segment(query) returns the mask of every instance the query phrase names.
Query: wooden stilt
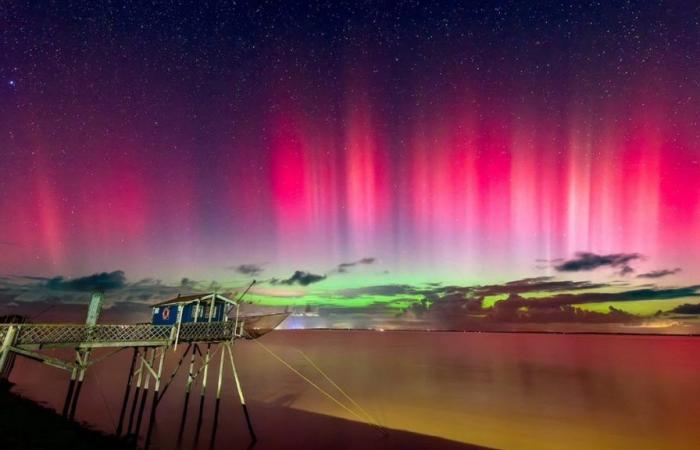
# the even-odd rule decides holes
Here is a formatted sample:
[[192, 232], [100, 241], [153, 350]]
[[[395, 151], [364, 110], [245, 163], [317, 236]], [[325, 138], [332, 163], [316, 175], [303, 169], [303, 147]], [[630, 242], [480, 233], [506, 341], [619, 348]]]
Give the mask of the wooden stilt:
[[193, 344], [192, 348], [190, 362], [189, 367], [188, 376], [185, 387], [185, 398], [183, 408], [183, 412], [179, 429], [178, 438], [178, 443], [181, 442], [182, 437], [187, 419], [189, 402], [190, 396], [190, 390], [193, 382], [194, 364], [197, 348], [197, 344]]
[[[156, 418], [156, 412], [159, 401], [159, 390], [163, 367], [164, 358], [167, 348], [168, 347], [163, 347], [160, 354], [157, 372], [156, 373], [154, 386], [153, 399], [152, 403], [148, 429], [146, 436], [145, 444], [145, 448], [148, 449], [150, 445], [152, 431]], [[154, 354], [156, 351], [154, 349]]]
[[188, 376], [185, 387], [185, 393], [189, 393], [192, 385], [194, 381], [194, 366], [196, 355], [198, 349], [198, 345], [194, 343], [192, 350], [190, 362], [189, 367]]
[[254, 431], [241, 386], [240, 381], [238, 377], [236, 368], [235, 366], [231, 344], [227, 342], [225, 345], [228, 351], [229, 357], [236, 386], [240, 402], [243, 410], [247, 425], [251, 438], [253, 442], [258, 441]]
[[71, 376], [66, 396], [62, 413], [62, 416], [66, 418], [68, 417], [69, 410], [72, 402], [71, 402], [75, 385], [77, 374], [78, 368], [74, 367], [71, 371]]
[[2, 342], [2, 347], [0, 347], [0, 378], [9, 379], [10, 372], [13, 364], [12, 349], [18, 327], [10, 325]]
[[[216, 396], [217, 402], [220, 398], [221, 391], [222, 385], [223, 372], [224, 364], [225, 352], [224, 348], [220, 348], [220, 360], [219, 365], [217, 385]], [[219, 344], [221, 346], [226, 344]]]
[[218, 428], [218, 424], [220, 405], [220, 400], [221, 399], [217, 398], [215, 404], [212, 429], [210, 440], [210, 444], [209, 449], [213, 450], [215, 447], [216, 436]]
[[201, 396], [202, 400], [205, 396], [205, 393], [207, 385], [208, 371], [208, 366], [210, 361], [210, 357], [211, 343], [208, 343], [206, 353], [204, 358], [204, 362], [203, 375], [201, 389]]
[[[146, 370], [146, 374], [144, 384], [139, 411], [138, 415], [134, 434], [138, 437], [140, 430], [146, 403], [149, 392], [150, 383], [150, 379], [152, 375], [151, 370]], [[149, 364], [144, 363], [145, 369], [152, 368], [155, 360], [155, 348], [150, 351], [151, 357], [145, 361]], [[148, 355], [149, 351], [147, 350], [145, 355]]]
[[117, 428], [115, 434], [118, 436], [120, 436], [122, 432], [126, 410], [128, 403], [129, 396], [133, 381], [134, 369], [136, 361], [138, 354], [138, 348], [134, 347], [126, 385], [121, 409]]
[[210, 449], [214, 449], [216, 435], [218, 428], [218, 424], [220, 405], [220, 398], [222, 385], [223, 375], [223, 371], [225, 363], [225, 347], [221, 347], [225, 344], [219, 344], [219, 349], [220, 353], [218, 373], [216, 392], [216, 396], [214, 414], [211, 437], [210, 440]]
[[206, 392], [208, 373], [208, 367], [210, 360], [211, 343], [208, 342], [206, 352], [204, 356], [204, 362], [202, 378], [201, 387], [198, 415], [195, 436], [195, 445], [198, 440], [201, 430], [203, 417], [204, 405]]
[[145, 348], [142, 349], [143, 355], [140, 351], [140, 360], [137, 379], [136, 387], [134, 391], [134, 397], [132, 403], [129, 421], [127, 429], [127, 434], [131, 434], [133, 422], [135, 415], [135, 413], [141, 389], [143, 375], [144, 365]]
[[79, 366], [78, 375], [76, 382], [76, 386], [71, 403], [68, 419], [72, 420], [74, 419], [80, 394], [81, 392], [84, 379], [87, 368], [87, 361], [90, 353], [89, 349], [88, 351], [80, 351], [76, 353], [76, 358], [78, 362]]
[[193, 447], [196, 448], [200, 436], [202, 425], [203, 419], [204, 397], [201, 397], [199, 405], [197, 420], [195, 430], [195, 434], [194, 438]]

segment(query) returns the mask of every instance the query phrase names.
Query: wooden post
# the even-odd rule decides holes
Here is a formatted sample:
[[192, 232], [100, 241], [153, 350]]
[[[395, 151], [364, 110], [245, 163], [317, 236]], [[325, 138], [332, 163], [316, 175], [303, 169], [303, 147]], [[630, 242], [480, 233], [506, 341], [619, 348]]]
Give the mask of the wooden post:
[[133, 354], [129, 370], [129, 373], [126, 385], [125, 390], [122, 406], [120, 413], [118, 425], [116, 431], [116, 435], [120, 437], [123, 427], [123, 425], [130, 392], [133, 381], [133, 373], [136, 361], [138, 354], [138, 347], [134, 347]]
[[[222, 383], [223, 370], [224, 366], [225, 350], [223, 347], [219, 349], [221, 353], [220, 356], [220, 361], [219, 366], [217, 386], [216, 395], [217, 405], [220, 398]], [[222, 346], [226, 344], [220, 343], [219, 345]]]
[[220, 358], [218, 372], [215, 406], [213, 424], [211, 437], [210, 444], [210, 448], [214, 448], [215, 439], [218, 427], [218, 423], [220, 406], [220, 398], [222, 385], [223, 375], [223, 371], [225, 363], [225, 348], [223, 343], [219, 343]]
[[71, 404], [71, 402], [73, 395], [78, 368], [74, 367], [71, 371], [71, 377], [69, 383], [68, 389], [64, 403], [62, 414], [63, 417], [67, 418]]
[[[143, 393], [141, 399], [141, 403], [139, 409], [135, 431], [135, 435], [138, 437], [139, 434], [146, 403], [149, 391], [150, 379], [152, 375], [151, 370], [147, 370], [144, 384]], [[144, 365], [147, 369], [152, 368], [155, 361], [155, 348], [150, 351], [151, 355], [150, 359]], [[148, 355], [148, 349], [145, 354]]]
[[192, 349], [190, 362], [188, 376], [185, 387], [185, 398], [183, 408], [183, 412], [179, 429], [178, 438], [178, 443], [181, 442], [182, 437], [186, 423], [189, 403], [191, 386], [193, 381], [193, 378], [195, 355], [198, 347], [197, 344], [193, 344]]
[[131, 433], [133, 422], [135, 415], [136, 408], [140, 394], [143, 375], [144, 365], [144, 361], [143, 356], [145, 356], [146, 350], [145, 348], [142, 348], [143, 354], [144, 355], [140, 355], [140, 362], [136, 386], [134, 393], [128, 426], [127, 430], [127, 434]]
[[254, 431], [243, 393], [239, 378], [238, 377], [232, 353], [231, 344], [228, 342], [225, 344], [228, 351], [230, 361], [237, 390], [240, 402], [242, 406], [248, 429], [251, 436], [252, 441], [256, 443], [257, 439]]
[[179, 341], [179, 337], [181, 326], [183, 310], [184, 310], [184, 306], [182, 304], [178, 304], [177, 314], [176, 321], [176, 332], [174, 344], [174, 350], [178, 348], [177, 347]]
[[198, 348], [198, 344], [194, 344], [192, 350], [189, 367], [188, 377], [186, 382], [185, 389], [186, 394], [190, 394], [191, 387], [194, 381], [194, 365], [196, 354], [195, 354]]
[[10, 358], [17, 330], [17, 327], [13, 325], [9, 325], [8, 329], [0, 349], [0, 375], [4, 378], [9, 379], [10, 371], [11, 358]]
[[93, 326], [97, 324], [98, 319], [101, 312], [104, 296], [101, 292], [93, 292], [91, 296], [91, 300], [89, 305], [88, 314], [86, 320], [86, 325]]
[[207, 384], [208, 372], [208, 367], [210, 360], [210, 355], [211, 343], [208, 343], [206, 353], [204, 358], [204, 362], [203, 375], [201, 389], [201, 394], [202, 402], [205, 395], [206, 388]]
[[82, 387], [87, 367], [87, 362], [90, 352], [89, 350], [85, 351], [76, 351], [76, 357], [79, 366], [78, 375], [76, 386], [71, 403], [69, 415], [69, 419], [73, 420], [75, 416], [78, 401]]
[[148, 429], [145, 442], [145, 446], [144, 448], [148, 449], [150, 445], [152, 430], [156, 417], [156, 410], [158, 405], [159, 399], [159, 390], [163, 367], [164, 358], [167, 348], [168, 347], [162, 347], [157, 371], [157, 376], [155, 377], [154, 390]]

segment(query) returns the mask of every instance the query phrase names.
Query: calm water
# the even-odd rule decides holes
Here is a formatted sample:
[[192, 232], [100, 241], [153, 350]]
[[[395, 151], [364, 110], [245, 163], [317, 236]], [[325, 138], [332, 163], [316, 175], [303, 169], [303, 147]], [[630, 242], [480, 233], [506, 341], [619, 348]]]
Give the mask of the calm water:
[[[521, 449], [696, 449], [700, 438], [700, 340], [696, 338], [668, 337], [406, 332], [276, 331], [260, 340], [324, 388], [332, 389], [296, 349], [301, 349], [390, 431], [387, 437], [365, 425], [288, 370], [253, 342], [237, 343], [235, 349], [241, 377], [259, 440], [256, 449], [293, 448], [413, 448], [470, 448], [466, 444], [496, 448]], [[190, 402], [187, 423], [180, 444], [177, 438], [182, 411], [184, 372], [180, 373], [160, 404], [151, 449], [210, 448], [214, 406], [212, 388], [215, 384], [218, 358], [209, 373], [209, 394], [204, 405], [201, 429], [197, 436], [200, 384]], [[130, 358], [126, 351], [95, 366], [88, 373], [77, 416], [97, 428], [114, 432]], [[19, 392], [60, 410], [65, 393], [67, 376], [64, 372], [20, 358], [11, 377]], [[247, 448], [247, 431], [230, 377], [224, 391], [214, 449]], [[171, 352], [166, 361], [169, 375], [180, 355]]]

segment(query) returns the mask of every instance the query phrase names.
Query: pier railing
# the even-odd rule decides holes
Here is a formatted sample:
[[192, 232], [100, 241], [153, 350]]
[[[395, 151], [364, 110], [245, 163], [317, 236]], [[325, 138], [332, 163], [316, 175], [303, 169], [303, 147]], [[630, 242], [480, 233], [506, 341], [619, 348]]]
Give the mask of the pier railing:
[[179, 334], [176, 326], [143, 324], [123, 325], [46, 324], [0, 324], [0, 344], [11, 327], [15, 327], [17, 331], [13, 344], [18, 347], [103, 347], [126, 346], [146, 346], [167, 345], [173, 342], [177, 333], [179, 342], [213, 342], [231, 340], [234, 336], [235, 322], [210, 322], [180, 324]]

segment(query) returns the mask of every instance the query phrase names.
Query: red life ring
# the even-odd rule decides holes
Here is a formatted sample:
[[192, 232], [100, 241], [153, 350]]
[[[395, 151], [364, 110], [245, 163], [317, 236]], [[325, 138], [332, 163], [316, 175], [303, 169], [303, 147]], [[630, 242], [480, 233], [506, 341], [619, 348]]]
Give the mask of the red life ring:
[[164, 320], [168, 320], [170, 315], [170, 308], [168, 307], [164, 307], [162, 311], [162, 319]]

